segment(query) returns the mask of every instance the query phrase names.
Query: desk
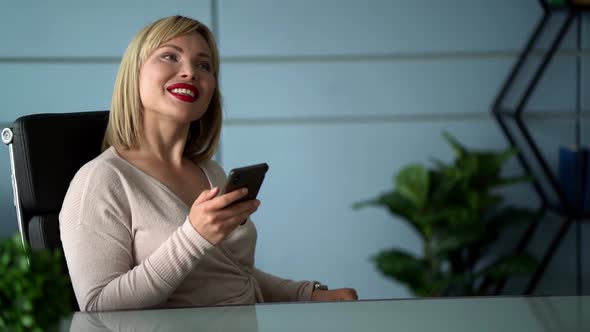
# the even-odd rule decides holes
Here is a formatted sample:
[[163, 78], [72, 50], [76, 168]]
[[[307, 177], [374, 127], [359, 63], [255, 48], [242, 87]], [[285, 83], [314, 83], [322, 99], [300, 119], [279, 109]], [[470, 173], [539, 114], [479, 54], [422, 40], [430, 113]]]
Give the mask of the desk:
[[364, 332], [375, 331], [479, 331], [499, 331], [590, 332], [590, 296], [568, 297], [491, 297], [387, 300], [319, 303], [262, 304], [258, 305], [110, 312], [96, 313], [76, 313], [62, 322], [60, 331], [240, 331], [356, 331]]

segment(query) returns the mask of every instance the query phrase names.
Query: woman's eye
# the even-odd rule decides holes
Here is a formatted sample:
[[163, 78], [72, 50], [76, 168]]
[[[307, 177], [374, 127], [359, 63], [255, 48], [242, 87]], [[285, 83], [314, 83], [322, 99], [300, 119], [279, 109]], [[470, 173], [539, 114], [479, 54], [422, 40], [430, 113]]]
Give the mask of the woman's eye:
[[205, 62], [200, 62], [202, 63], [197, 64], [197, 67], [206, 71], [209, 72], [211, 71], [211, 65], [209, 63]]
[[169, 61], [176, 62], [177, 60], [177, 59], [176, 55], [172, 54], [170, 54], [166, 53], [168, 54], [164, 54], [160, 57], [163, 59]]

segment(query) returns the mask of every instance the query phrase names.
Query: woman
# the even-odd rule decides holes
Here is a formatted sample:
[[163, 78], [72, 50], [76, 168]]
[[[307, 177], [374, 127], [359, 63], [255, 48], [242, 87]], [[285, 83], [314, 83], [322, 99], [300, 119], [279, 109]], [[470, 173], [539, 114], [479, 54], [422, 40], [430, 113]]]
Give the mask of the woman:
[[103, 144], [104, 152], [81, 168], [71, 182], [60, 213], [60, 228], [64, 251], [77, 300], [82, 311], [88, 311], [229, 304], [247, 304], [259, 302], [315, 300], [349, 300], [357, 298], [354, 289], [326, 290], [311, 281], [296, 282], [279, 278], [254, 268], [256, 230], [252, 221], [240, 226], [260, 205], [258, 199], [231, 205], [245, 195], [244, 190], [218, 195], [226, 179], [223, 170], [211, 159], [218, 143], [222, 121], [221, 98], [218, 84], [219, 56], [212, 34], [206, 26], [190, 18], [175, 16], [158, 20], [137, 33], [124, 54], [115, 84], [109, 122]]

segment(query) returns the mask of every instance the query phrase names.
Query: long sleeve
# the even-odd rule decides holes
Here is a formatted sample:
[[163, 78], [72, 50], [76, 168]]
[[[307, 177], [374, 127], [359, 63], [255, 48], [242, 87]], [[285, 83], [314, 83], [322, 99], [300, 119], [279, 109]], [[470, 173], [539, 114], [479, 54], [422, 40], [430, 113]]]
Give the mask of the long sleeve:
[[280, 302], [303, 301], [310, 301], [313, 289], [313, 281], [300, 281], [298, 282], [286, 279], [283, 279], [260, 270], [256, 268], [254, 268], [253, 274], [260, 286], [265, 302]]
[[151, 307], [163, 303], [208, 252], [215, 247], [199, 235], [187, 219], [154, 252], [141, 262], [134, 264], [134, 235], [131, 225], [133, 221], [126, 194], [131, 189], [108, 164], [92, 163], [84, 166], [73, 179], [60, 212], [60, 230], [65, 256], [76, 297], [82, 311], [96, 311]]

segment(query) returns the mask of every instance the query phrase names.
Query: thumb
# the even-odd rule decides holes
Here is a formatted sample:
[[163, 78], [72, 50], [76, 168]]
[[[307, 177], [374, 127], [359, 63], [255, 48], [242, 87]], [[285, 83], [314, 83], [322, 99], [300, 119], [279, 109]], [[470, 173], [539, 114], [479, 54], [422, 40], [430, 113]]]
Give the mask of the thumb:
[[205, 190], [199, 195], [194, 204], [200, 204], [209, 200], [213, 198], [218, 194], [219, 190], [219, 188], [218, 187], [214, 187], [208, 190]]

